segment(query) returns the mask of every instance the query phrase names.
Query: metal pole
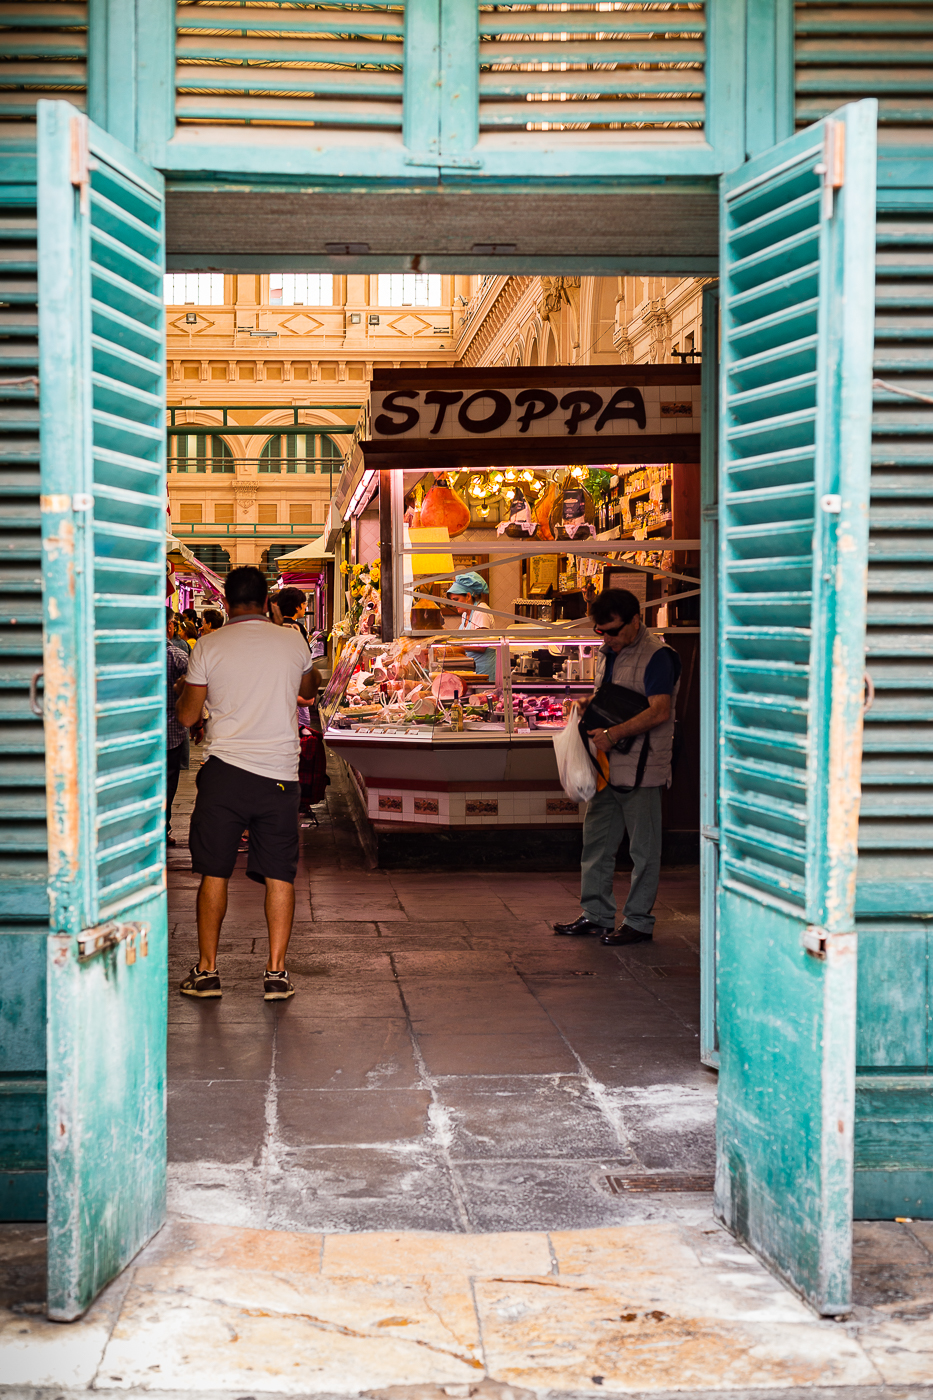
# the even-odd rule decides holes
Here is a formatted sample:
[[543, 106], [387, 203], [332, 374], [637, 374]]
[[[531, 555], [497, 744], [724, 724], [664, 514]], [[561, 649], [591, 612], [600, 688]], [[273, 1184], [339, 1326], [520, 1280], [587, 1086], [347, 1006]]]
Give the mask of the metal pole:
[[394, 641], [394, 593], [392, 519], [392, 471], [381, 470], [379, 476], [380, 561], [381, 637], [384, 642]]

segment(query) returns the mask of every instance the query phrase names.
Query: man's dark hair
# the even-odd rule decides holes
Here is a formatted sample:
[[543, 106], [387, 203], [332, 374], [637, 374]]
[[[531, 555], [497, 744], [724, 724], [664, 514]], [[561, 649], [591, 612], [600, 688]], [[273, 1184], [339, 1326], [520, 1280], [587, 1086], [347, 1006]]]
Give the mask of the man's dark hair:
[[254, 566], [240, 566], [230, 571], [226, 578], [224, 591], [228, 604], [232, 607], [251, 604], [261, 607], [267, 599], [268, 589], [266, 577], [260, 569]]
[[621, 623], [628, 624], [641, 610], [639, 601], [635, 595], [626, 589], [605, 589], [596, 596], [589, 609], [593, 621], [602, 627], [611, 622], [617, 616]]
[[204, 610], [202, 617], [202, 621], [207, 622], [210, 627], [214, 630], [218, 629], [224, 625], [225, 619], [224, 614], [218, 609], [209, 608]]
[[183, 609], [181, 616], [197, 625], [198, 620], [198, 615], [196, 609], [190, 607]]
[[281, 611], [283, 618], [294, 618], [299, 606], [307, 601], [307, 594], [299, 588], [291, 586], [282, 589], [275, 595], [275, 599]]

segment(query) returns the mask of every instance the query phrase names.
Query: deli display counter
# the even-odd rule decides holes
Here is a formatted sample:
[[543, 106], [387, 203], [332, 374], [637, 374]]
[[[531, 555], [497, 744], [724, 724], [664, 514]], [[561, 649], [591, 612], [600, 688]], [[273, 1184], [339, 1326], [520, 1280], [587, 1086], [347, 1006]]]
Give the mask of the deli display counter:
[[564, 726], [572, 703], [591, 694], [597, 643], [592, 638], [562, 641], [560, 647], [493, 639], [487, 645], [496, 652], [495, 680], [475, 673], [472, 658], [448, 635], [426, 640], [407, 637], [388, 644], [373, 638], [354, 638], [344, 651], [320, 706], [327, 744], [348, 763], [371, 821], [436, 825], [540, 825], [580, 823], [584, 808], [564, 795], [557, 775], [552, 736]]

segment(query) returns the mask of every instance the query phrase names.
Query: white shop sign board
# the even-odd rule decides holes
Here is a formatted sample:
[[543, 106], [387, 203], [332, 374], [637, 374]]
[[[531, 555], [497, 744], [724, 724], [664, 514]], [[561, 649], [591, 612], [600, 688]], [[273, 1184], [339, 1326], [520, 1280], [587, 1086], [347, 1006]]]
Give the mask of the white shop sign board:
[[369, 420], [371, 440], [389, 443], [412, 441], [464, 442], [503, 439], [561, 439], [591, 442], [604, 438], [699, 434], [701, 429], [701, 387], [698, 383], [629, 385], [622, 380], [615, 385], [583, 386], [578, 384], [526, 387], [467, 387], [463, 390], [399, 388], [378, 390], [371, 395]]

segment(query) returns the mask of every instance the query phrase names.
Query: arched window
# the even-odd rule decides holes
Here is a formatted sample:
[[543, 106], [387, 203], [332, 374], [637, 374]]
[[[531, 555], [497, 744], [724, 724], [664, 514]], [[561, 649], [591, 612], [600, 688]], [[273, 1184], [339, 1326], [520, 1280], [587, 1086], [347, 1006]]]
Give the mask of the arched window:
[[189, 545], [192, 553], [204, 564], [218, 574], [225, 575], [229, 572], [231, 562], [229, 552], [220, 546], [215, 544], [196, 542]]
[[325, 474], [337, 470], [336, 463], [342, 459], [342, 449], [331, 435], [319, 432], [277, 435], [269, 440], [260, 451], [259, 473], [312, 473], [319, 471]]
[[294, 540], [280, 545], [273, 545], [263, 552], [260, 561], [260, 567], [266, 572], [270, 579], [276, 579], [278, 575], [277, 561], [282, 556], [294, 550], [296, 546]]
[[170, 437], [168, 470], [179, 472], [205, 473], [209, 472], [229, 474], [235, 474], [235, 464], [230, 447], [222, 438], [203, 434], [180, 434]]

